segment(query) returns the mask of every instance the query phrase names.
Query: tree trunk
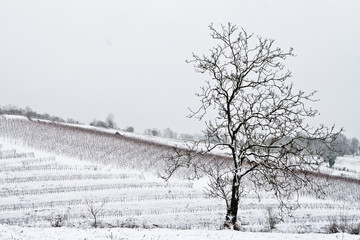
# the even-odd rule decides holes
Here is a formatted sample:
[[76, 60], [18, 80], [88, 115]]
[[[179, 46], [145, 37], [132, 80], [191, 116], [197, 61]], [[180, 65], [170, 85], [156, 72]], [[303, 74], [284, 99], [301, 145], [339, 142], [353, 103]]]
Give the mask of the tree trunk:
[[237, 216], [239, 201], [239, 190], [240, 182], [236, 172], [235, 171], [232, 186], [232, 193], [230, 206], [227, 210], [226, 219], [226, 223], [224, 224], [229, 226], [228, 227], [234, 226], [236, 224], [237, 220]]

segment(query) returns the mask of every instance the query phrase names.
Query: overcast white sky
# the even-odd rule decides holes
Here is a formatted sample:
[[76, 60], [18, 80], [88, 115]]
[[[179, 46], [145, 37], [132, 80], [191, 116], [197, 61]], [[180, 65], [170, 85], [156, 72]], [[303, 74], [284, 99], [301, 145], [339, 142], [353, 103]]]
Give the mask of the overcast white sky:
[[41, 113], [45, 112], [65, 118], [69, 117], [88, 123], [95, 118], [103, 120], [112, 112], [119, 127], [134, 126], [136, 131], [141, 132], [146, 128], [155, 127], [161, 129], [169, 127], [178, 132], [192, 133], [200, 131], [200, 125], [194, 120], [187, 119], [188, 107], [196, 107], [199, 100], [193, 95], [203, 83], [205, 77], [194, 72], [193, 66], [184, 62], [194, 53], [204, 54], [213, 44], [209, 36], [208, 25], [230, 22], [258, 35], [275, 39], [276, 45], [284, 49], [294, 47], [296, 57], [287, 61], [286, 65], [293, 73], [292, 80], [296, 87], [308, 91], [318, 89], [320, 101], [316, 106], [321, 114], [314, 122], [345, 127], [347, 137], [360, 137], [360, 0], [325, 1], [285, 0], [245, 0], [223, 1], [201, 0], [134, 0], [128, 1], [112, 0], [64, 0], [60, 1], [40, 0], [0, 0], [0, 106], [12, 104], [22, 107], [28, 106]]

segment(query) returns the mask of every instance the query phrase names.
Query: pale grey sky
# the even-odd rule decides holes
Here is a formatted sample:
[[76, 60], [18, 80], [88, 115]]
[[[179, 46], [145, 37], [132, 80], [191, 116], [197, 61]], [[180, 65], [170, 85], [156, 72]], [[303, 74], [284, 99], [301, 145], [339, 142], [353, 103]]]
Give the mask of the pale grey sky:
[[345, 127], [347, 137], [360, 137], [360, 2], [356, 0], [337, 1], [333, 0], [265, 0], [261, 1], [251, 0], [218, 1], [206, 0], [134, 0], [128, 1], [112, 0], [64, 0], [60, 1], [40, 0], [0, 0], [0, 106], [12, 104], [22, 107], [28, 106], [41, 113], [46, 112], [66, 118], [70, 117], [88, 123], [95, 118], [103, 120], [112, 112], [119, 127], [134, 126], [136, 131], [142, 132], [144, 128], [156, 127], [160, 129], [169, 127], [178, 132], [192, 133], [201, 131], [199, 123], [184, 116], [188, 114], [187, 107], [196, 107], [198, 102], [194, 94], [203, 83], [205, 76], [195, 73], [191, 65], [184, 62], [191, 57], [191, 53], [204, 54], [213, 44], [209, 36], [208, 25], [230, 22], [258, 35], [275, 39], [276, 45], [284, 49], [294, 47], [296, 58], [289, 59], [285, 65], [293, 72], [292, 80], [297, 88], [307, 90], [319, 90], [320, 102], [315, 105], [321, 114], [314, 122]]

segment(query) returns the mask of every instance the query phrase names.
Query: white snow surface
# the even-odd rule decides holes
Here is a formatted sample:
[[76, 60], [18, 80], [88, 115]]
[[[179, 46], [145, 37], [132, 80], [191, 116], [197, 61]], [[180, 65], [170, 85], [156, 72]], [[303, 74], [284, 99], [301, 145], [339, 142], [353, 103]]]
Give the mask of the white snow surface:
[[90, 229], [60, 228], [30, 228], [15, 226], [0, 225], [0, 239], [5, 240], [70, 240], [104, 240], [108, 239], [121, 240], [171, 240], [220, 240], [236, 239], [257, 240], [289, 240], [293, 239], [310, 240], [358, 240], [360, 236], [351, 235], [342, 233], [334, 234], [317, 234], [313, 233], [309, 234], [295, 234], [273, 233], [238, 232], [230, 230], [223, 230], [219, 231], [211, 230], [183, 230], [161, 229], [122, 229], [118, 228]]
[[[17, 153], [31, 153], [35, 156], [0, 158], [0, 222], [0, 240], [5, 239], [60, 239], [183, 239], [314, 239], [353, 239], [360, 240], [360, 237], [343, 233], [337, 234], [321, 234], [317, 232], [325, 232], [330, 223], [329, 216], [335, 219], [347, 218], [352, 225], [360, 223], [359, 186], [351, 182], [341, 185], [331, 185], [329, 193], [334, 197], [320, 200], [306, 195], [300, 197], [301, 207], [294, 212], [292, 217], [276, 225], [275, 232], [259, 232], [269, 230], [266, 218], [268, 217], [266, 209], [270, 207], [276, 209], [277, 202], [275, 198], [267, 193], [260, 193], [262, 200], [258, 200], [257, 195], [249, 194], [242, 200], [239, 210], [239, 214], [243, 232], [220, 230], [224, 219], [225, 205], [222, 199], [216, 199], [205, 196], [203, 190], [207, 180], [188, 181], [174, 178], [168, 185], [153, 173], [142, 170], [117, 167], [98, 162], [81, 160], [50, 152], [41, 151], [25, 146], [19, 141], [0, 138], [0, 153], [15, 149]], [[323, 171], [333, 175], [360, 178], [360, 158], [347, 156], [339, 159], [336, 164], [339, 168], [331, 169], [324, 166]], [[90, 228], [92, 220], [84, 200], [90, 200], [99, 205], [103, 200], [107, 201], [98, 218], [105, 228]], [[169, 139], [154, 138], [146, 136], [138, 136], [132, 133], [123, 133], [129, 136], [168, 145], [178, 145]], [[59, 214], [67, 218], [65, 225], [60, 228], [51, 227], [50, 221]], [[131, 227], [132, 223], [136, 229], [118, 227]], [[350, 191], [354, 197], [349, 198]], [[346, 195], [343, 190], [348, 190]]]

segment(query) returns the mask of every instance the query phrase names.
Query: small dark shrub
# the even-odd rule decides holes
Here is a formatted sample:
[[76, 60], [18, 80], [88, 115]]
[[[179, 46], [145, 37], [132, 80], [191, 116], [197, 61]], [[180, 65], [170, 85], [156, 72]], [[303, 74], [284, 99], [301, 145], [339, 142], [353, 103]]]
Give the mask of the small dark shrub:
[[120, 226], [120, 227], [127, 228], [140, 228], [141, 226], [137, 223], [136, 223], [135, 219], [129, 218], [130, 219], [126, 219], [125, 222], [121, 223]]
[[59, 215], [57, 215], [54, 217], [50, 219], [49, 220], [52, 227], [60, 227], [64, 226], [65, 220], [64, 222], [64, 217], [58, 214]]
[[349, 233], [353, 235], [360, 235], [360, 223], [352, 225], [349, 229]]
[[332, 221], [328, 227], [327, 232], [330, 233], [338, 233], [339, 231], [339, 226], [336, 221], [333, 221], [333, 223]]
[[233, 227], [234, 230], [239, 231], [241, 230], [241, 228], [240, 224], [236, 223], [235, 223]]

